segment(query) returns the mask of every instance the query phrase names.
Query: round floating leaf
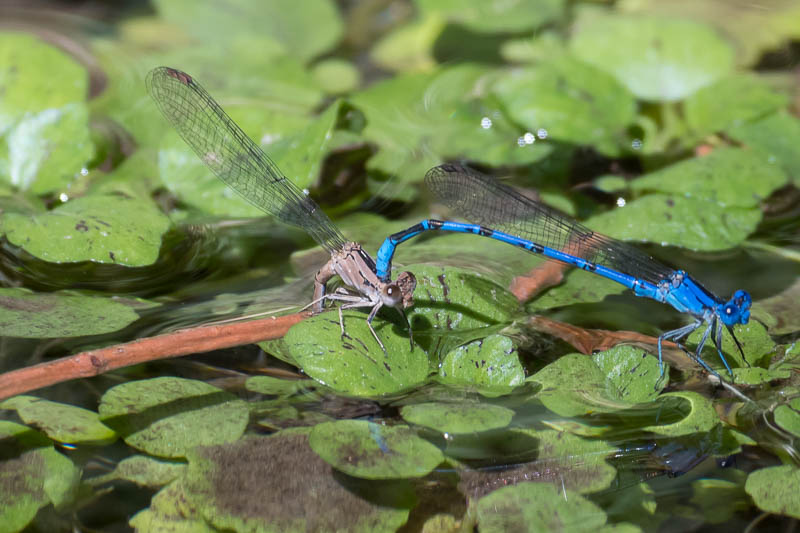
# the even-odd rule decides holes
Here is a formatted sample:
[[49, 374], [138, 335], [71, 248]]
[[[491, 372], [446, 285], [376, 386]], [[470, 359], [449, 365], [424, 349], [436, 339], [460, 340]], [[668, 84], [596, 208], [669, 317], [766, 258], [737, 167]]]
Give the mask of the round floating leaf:
[[197, 505], [190, 503], [183, 483], [178, 480], [171, 483], [162, 489], [151, 499], [150, 507], [138, 513], [130, 519], [129, 524], [138, 531], [186, 533], [216, 533], [220, 531], [208, 524], [203, 518], [201, 512]]
[[686, 120], [696, 136], [700, 137], [722, 131], [732, 126], [739, 126], [753, 119], [757, 119], [786, 105], [786, 97], [776, 92], [762, 79], [752, 75], [737, 74], [723, 79], [694, 93], [685, 101], [684, 108]]
[[72, 497], [80, 481], [80, 470], [68, 459], [53, 449], [51, 441], [38, 432], [25, 426], [6, 421], [0, 421], [0, 502], [0, 533], [11, 533], [21, 531], [33, 519], [39, 509], [50, 503], [56, 506], [64, 504]]
[[266, 35], [272, 40], [281, 44], [285, 52], [306, 61], [330, 49], [340, 39], [343, 29], [341, 17], [334, 2], [330, 0], [305, 0], [299, 3], [288, 0], [276, 0], [264, 4], [251, 2], [247, 0], [234, 0], [203, 2], [194, 2], [190, 0], [159, 0], [155, 3], [160, 16], [194, 36], [202, 43], [210, 39], [225, 49], [230, 48], [230, 42], [253, 36]]
[[183, 457], [190, 448], [200, 445], [207, 445], [234, 441], [243, 434], [249, 419], [249, 411], [246, 403], [235, 396], [203, 382], [173, 377], [163, 377], [126, 383], [111, 388], [103, 395], [99, 409], [101, 420], [121, 434], [128, 445], [151, 454], [164, 457]]
[[251, 437], [232, 444], [199, 448], [191, 453], [185, 482], [186, 498], [201, 511], [207, 520], [221, 530], [275, 533], [316, 531], [393, 532], [405, 522], [414, 503], [413, 491], [406, 481], [373, 483], [353, 479], [336, 472], [310, 449], [306, 435], [295, 433], [279, 433], [272, 437]]
[[[36, 194], [52, 193], [66, 190], [71, 182], [82, 173], [94, 154], [94, 147], [91, 141], [88, 124], [89, 114], [87, 106], [83, 102], [68, 104], [58, 108], [50, 108], [37, 112], [30, 112], [20, 117], [4, 133], [7, 149], [0, 153], [0, 169], [7, 169], [8, 176], [4, 178], [12, 185], [23, 190], [29, 190]], [[1, 122], [0, 132], [4, 131]]]
[[553, 22], [562, 16], [565, 2], [561, 0], [541, 0], [534, 2], [495, 0], [415, 0], [415, 4], [423, 16], [430, 16], [435, 15], [476, 32], [487, 33], [491, 32], [506, 33], [515, 33], [529, 31], [549, 22]]
[[752, 497], [755, 504], [764, 511], [777, 514], [800, 518], [800, 469], [793, 465], [784, 465], [764, 468], [750, 473], [745, 484], [745, 491]]
[[245, 383], [245, 388], [249, 391], [260, 394], [288, 396], [316, 387], [316, 383], [311, 380], [283, 379], [270, 376], [254, 376], [247, 379]]
[[[747, 361], [743, 361], [738, 348], [729, 333], [723, 327], [722, 350], [728, 363], [734, 368], [734, 378], [740, 375], [744, 378], [753, 379], [758, 378], [759, 373], [752, 370], [752, 366], [757, 365], [763, 360], [771, 358], [775, 352], [775, 344], [764, 326], [752, 319], [748, 324], [734, 326], [734, 333], [739, 341]], [[708, 341], [703, 353], [704, 360], [713, 368], [727, 372], [719, 358], [718, 353], [712, 342]], [[696, 344], [701, 340], [705, 327], [700, 327], [687, 337], [686, 342], [692, 344]]]
[[499, 393], [507, 392], [524, 382], [525, 374], [516, 349], [511, 339], [501, 335], [489, 335], [483, 339], [474, 341], [450, 351], [444, 358], [440, 366], [439, 373], [440, 381], [445, 384], [473, 386], [485, 391]]
[[137, 313], [130, 307], [110, 298], [85, 296], [61, 292], [38, 294], [19, 288], [0, 289], [0, 335], [12, 337], [35, 338], [46, 338], [69, 337], [100, 334], [119, 330], [138, 319]]
[[602, 527], [606, 522], [606, 516], [601, 508], [578, 494], [571, 491], [559, 489], [550, 484], [538, 483], [523, 483], [518, 485], [497, 490], [479, 500], [477, 506], [477, 520], [481, 533], [488, 533], [558, 531], [594, 531]]
[[603, 16], [593, 12], [577, 22], [569, 48], [577, 57], [613, 75], [640, 99], [655, 101], [674, 101], [682, 99], [728, 74], [733, 67], [734, 55], [732, 48], [711, 27], [691, 21], [644, 16]]
[[605, 154], [613, 156], [620, 154], [618, 139], [624, 135], [624, 130], [634, 121], [635, 103], [632, 95], [612, 77], [589, 65], [564, 56], [555, 61], [546, 62], [536, 66], [518, 70], [500, 79], [494, 86], [494, 92], [513, 119], [531, 131], [546, 129], [548, 138], [570, 143], [591, 145]]
[[[536, 460], [504, 469], [498, 468], [462, 472], [459, 488], [469, 499], [476, 499], [505, 486], [535, 482], [550, 484], [560, 490], [564, 489], [582, 494], [594, 493], [609, 488], [617, 477], [617, 470], [606, 462], [606, 458], [618, 451], [617, 447], [602, 441], [586, 439], [567, 433], [556, 431], [513, 430], [504, 433], [505, 439], [512, 439], [519, 435], [528, 436], [535, 444]], [[528, 453], [534, 450], [527, 450], [522, 453]]]
[[309, 444], [314, 451], [334, 468], [355, 477], [370, 479], [414, 478], [425, 476], [443, 461], [442, 452], [434, 445], [418, 436], [414, 430], [404, 425], [386, 426], [359, 420], [343, 420], [315, 425], [309, 437]]
[[775, 423], [785, 430], [796, 436], [800, 436], [800, 398], [794, 398], [786, 405], [779, 405], [774, 411], [774, 417]]
[[323, 89], [330, 93], [337, 94], [343, 93], [355, 90], [358, 86], [360, 82], [360, 73], [356, 67], [350, 62], [342, 59], [329, 59], [318, 62], [313, 68], [312, 74]]
[[333, 312], [316, 315], [293, 326], [283, 337], [291, 356], [306, 374], [323, 384], [341, 393], [359, 396], [377, 396], [398, 392], [420, 383], [427, 377], [429, 364], [427, 354], [417, 345], [411, 350], [407, 329], [398, 327], [395, 323], [378, 320], [373, 321], [373, 328], [386, 349], [385, 353], [374, 338], [366, 322], [366, 314], [349, 311], [344, 314], [345, 334], [343, 338], [337, 312]]
[[105, 444], [117, 439], [115, 432], [100, 422], [98, 413], [74, 406], [46, 400], [30, 396], [16, 396], [0, 404], [0, 408], [15, 409], [22, 420], [27, 424], [32, 425], [46, 434], [53, 440], [64, 443]]
[[654, 242], [664, 245], [675, 245], [693, 250], [712, 251], [730, 249], [742, 243], [756, 228], [762, 217], [760, 209], [756, 208], [723, 207], [717, 203], [695, 198], [657, 194], [651, 194], [629, 202], [624, 206], [591, 218], [586, 224], [594, 230], [624, 240], [633, 240]]
[[437, 16], [426, 16], [399, 27], [378, 41], [372, 49], [370, 55], [372, 60], [378, 65], [388, 70], [393, 70], [399, 72], [423, 72], [432, 70], [436, 65], [436, 60], [434, 56], [434, 45], [440, 36], [446, 22]]
[[158, 488], [164, 486], [183, 475], [186, 468], [185, 463], [163, 461], [150, 457], [139, 455], [134, 455], [119, 462], [111, 473], [88, 480], [94, 485], [109, 482], [113, 480], [123, 480], [132, 482], [141, 487]]
[[467, 269], [434, 267], [435, 266], [414, 266], [413, 271], [417, 280], [417, 286], [414, 295], [415, 304], [408, 314], [414, 330], [436, 329], [443, 332], [464, 329], [472, 329], [509, 321], [513, 313], [517, 311], [519, 304], [513, 295], [495, 282]]
[[6, 212], [0, 219], [0, 228], [10, 243], [20, 247], [35, 257], [52, 262], [72, 262], [89, 261], [134, 266], [150, 265], [158, 258], [162, 236], [170, 226], [170, 221], [151, 201], [112, 195], [92, 195], [74, 199], [46, 213], [27, 215]]
[[614, 412], [630, 408], [633, 404], [653, 399], [668, 381], [662, 377], [656, 358], [631, 347], [621, 346], [594, 356], [598, 360], [579, 354], [569, 354], [558, 359], [526, 380], [542, 384], [542, 388], [537, 397], [548, 409], [562, 416], [579, 416], [597, 412]]
[[794, 332], [800, 330], [800, 313], [797, 313], [796, 308], [797, 302], [800, 301], [800, 278], [799, 278], [776, 295], [763, 299], [759, 299], [758, 304], [758, 308], [766, 311], [775, 322], [769, 325], [770, 334], [781, 335]]
[[800, 142], [800, 119], [784, 111], [778, 111], [759, 120], [738, 125], [729, 129], [726, 133], [736, 140], [751, 148], [755, 148], [766, 154], [770, 163], [777, 162], [791, 178], [796, 186], [800, 183], [800, 152], [796, 149]]
[[697, 433], [707, 433], [721, 422], [713, 405], [708, 399], [697, 393], [690, 391], [664, 393], [657, 401], [663, 403], [666, 410], [678, 409], [684, 412], [685, 416], [679, 421], [668, 424], [649, 426], [643, 429], [661, 435], [675, 437]]
[[756, 207], [775, 190], [786, 184], [787, 177], [778, 164], [767, 160], [761, 153], [751, 150], [732, 148], [719, 148], [706, 156], [693, 158], [668, 166], [661, 170], [650, 173], [631, 182], [631, 189], [635, 191], [652, 191], [705, 200], [716, 203], [723, 207]]
[[410, 423], [425, 426], [441, 432], [450, 434], [471, 433], [506, 427], [514, 416], [514, 411], [501, 406], [474, 402], [465, 402], [463, 403], [427, 403], [407, 405], [401, 409], [401, 416]]
[[[0, 92], [4, 96], [0, 102], [0, 120], [30, 112], [40, 111], [50, 108], [58, 108], [70, 103], [83, 101], [87, 98], [89, 81], [87, 70], [69, 55], [58, 48], [47, 44], [29, 33], [3, 32], [0, 37]], [[6, 124], [0, 123], [0, 131], [3, 131]]]

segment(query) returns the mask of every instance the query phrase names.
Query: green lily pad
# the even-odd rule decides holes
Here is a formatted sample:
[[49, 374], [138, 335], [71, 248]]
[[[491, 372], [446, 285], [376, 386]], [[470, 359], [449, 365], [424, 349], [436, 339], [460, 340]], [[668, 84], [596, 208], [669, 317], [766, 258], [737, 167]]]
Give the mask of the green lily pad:
[[271, 437], [251, 437], [232, 444], [198, 448], [189, 455], [189, 466], [185, 481], [186, 499], [201, 512], [208, 522], [221, 530], [275, 533], [317, 531], [394, 532], [407, 520], [410, 508], [415, 504], [412, 488], [405, 481], [376, 483], [352, 479], [336, 471], [311, 450], [306, 434], [283, 432]]
[[9, 337], [42, 338], [73, 337], [106, 333], [119, 330], [138, 319], [138, 315], [133, 308], [110, 298], [84, 296], [65, 292], [45, 293], [36, 293], [20, 288], [1, 288], [0, 293], [0, 335]]
[[729, 38], [736, 42], [737, 62], [741, 65], [751, 65], [758, 62], [764, 53], [775, 50], [790, 39], [800, 36], [800, 29], [797, 22], [800, 17], [800, 7], [793, 1], [779, 1], [760, 6], [747, 3], [731, 2], [727, 0], [708, 0], [701, 2], [694, 0], [671, 0], [667, 2], [660, 0], [626, 0], [614, 6], [628, 12], [645, 13], [662, 17], [679, 17], [690, 18], [701, 21], [720, 29]]
[[731, 127], [725, 132], [731, 137], [751, 148], [757, 149], [766, 154], [770, 162], [779, 164], [791, 178], [796, 186], [800, 183], [800, 154], [796, 149], [800, 140], [800, 119], [784, 111], [777, 112], [757, 120]]
[[687, 98], [684, 106], [686, 121], [696, 136], [701, 137], [714, 133], [723, 131], [730, 127], [739, 126], [751, 120], [760, 118], [785, 106], [787, 102], [786, 97], [773, 91], [766, 82], [753, 75], [737, 74], [722, 79], [711, 85], [701, 89]]
[[386, 353], [381, 349], [367, 326], [365, 314], [349, 311], [344, 314], [345, 336], [341, 336], [341, 329], [337, 313], [333, 312], [317, 315], [296, 324], [287, 332], [284, 339], [293, 360], [312, 378], [341, 393], [359, 396], [376, 396], [395, 393], [421, 383], [428, 375], [428, 355], [418, 346], [410, 347], [410, 342], [406, 328], [399, 328], [393, 322], [373, 321], [373, 327], [386, 348]]
[[655, 398], [665, 385], [666, 378], [661, 376], [657, 359], [639, 349], [627, 346], [619, 346], [592, 357], [579, 354], [567, 354], [525, 380], [542, 384], [542, 389], [536, 397], [551, 411], [566, 417], [586, 415], [595, 412], [613, 412], [626, 409], [637, 403], [647, 402]]
[[0, 41], [0, 91], [3, 95], [0, 105], [0, 180], [24, 190], [30, 190], [38, 194], [65, 190], [68, 184], [79, 175], [94, 155], [94, 148], [89, 135], [88, 112], [85, 102], [88, 94], [88, 74], [82, 66], [66, 53], [28, 34], [20, 33], [1, 33]]
[[414, 266], [410, 267], [417, 278], [417, 286], [414, 295], [415, 306], [409, 310], [409, 318], [415, 331], [433, 329], [442, 332], [472, 329], [509, 321], [519, 304], [513, 295], [493, 281], [467, 269], [426, 266]]
[[625, 129], [634, 121], [635, 103], [632, 95], [612, 77], [588, 64], [564, 56], [558, 59], [516, 71], [500, 79], [494, 86], [494, 92], [505, 107], [512, 119], [534, 132], [542, 128], [547, 130], [547, 138], [569, 143], [591, 145], [603, 153], [612, 156], [619, 155], [620, 149], [617, 139], [624, 135]]
[[316, 387], [316, 383], [311, 380], [282, 379], [270, 376], [252, 376], [245, 381], [245, 388], [249, 391], [260, 394], [276, 395], [281, 396], [290, 396]]
[[692, 483], [692, 501], [702, 509], [704, 520], [711, 524], [723, 524], [732, 518], [737, 511], [746, 511], [751, 505], [745, 493], [744, 488], [746, 474], [742, 471], [733, 470], [727, 475], [735, 476], [736, 480], [720, 479], [700, 479]]
[[710, 400], [695, 392], [689, 391], [680, 391], [662, 394], [658, 400], [664, 404], [665, 408], [678, 409], [685, 412], [686, 416], [674, 423], [652, 425], [644, 429], [660, 435], [675, 437], [708, 432], [720, 423], [720, 419]]
[[93, 485], [119, 480], [129, 481], [141, 487], [156, 488], [162, 487], [182, 476], [187, 467], [185, 463], [165, 461], [142, 455], [134, 455], [119, 462], [112, 472], [92, 478], [88, 481]]
[[181, 378], [162, 377], [153, 379], [129, 382], [111, 388], [102, 396], [99, 411], [102, 422], [120, 433], [127, 444], [139, 450], [162, 457], [184, 457], [189, 449], [196, 446], [230, 442], [236, 440], [243, 434], [249, 419], [249, 411], [246, 403], [235, 396], [203, 382]]
[[[743, 378], [748, 377], [752, 379], [758, 377], [758, 373], [751, 370], [752, 366], [758, 366], [762, 360], [768, 360], [775, 352], [776, 346], [766, 329], [758, 322], [751, 320], [748, 324], [735, 326], [734, 332], [741, 345], [743, 351], [747, 359], [747, 363], [743, 361], [738, 348], [729, 334], [723, 327], [722, 350], [729, 364], [733, 367], [739, 367], [734, 370], [735, 377], [741, 374]], [[704, 349], [703, 358], [710, 366], [721, 372], [724, 368], [714, 347], [713, 342], [707, 341], [708, 346]], [[705, 329], [701, 327], [686, 338], [686, 342], [690, 344], [698, 343]]]
[[568, 433], [550, 430], [513, 430], [504, 433], [507, 439], [512, 439], [520, 435], [526, 435], [536, 443], [534, 450], [536, 454], [536, 460], [504, 468], [493, 468], [486, 470], [471, 470], [460, 473], [459, 490], [472, 500], [482, 497], [505, 486], [535, 482], [550, 484], [560, 490], [564, 489], [582, 494], [594, 493], [609, 488], [617, 477], [617, 470], [605, 460], [617, 451], [617, 447], [602, 441], [582, 438]]
[[445, 22], [441, 17], [433, 15], [424, 17], [401, 26], [379, 40], [371, 50], [370, 57], [375, 63], [385, 69], [400, 72], [424, 72], [430, 70], [437, 64], [433, 53], [435, 43], [445, 26]]
[[665, 102], [681, 100], [728, 74], [734, 65], [734, 51], [711, 27], [693, 21], [644, 16], [601, 15], [596, 12], [589, 12], [578, 20], [570, 45], [570, 50], [579, 58], [614, 76], [640, 99]]
[[114, 195], [91, 195], [72, 200], [48, 212], [29, 215], [6, 213], [0, 219], [0, 231], [4, 232], [9, 242], [22, 248], [32, 255], [49, 262], [72, 262], [89, 261], [130, 266], [143, 266], [152, 264], [158, 258], [162, 236], [170, 228], [170, 221], [151, 201]]
[[6, 421], [0, 421], [0, 441], [3, 445], [0, 449], [0, 498], [3, 503], [0, 507], [0, 532], [11, 533], [23, 530], [35, 516], [39, 509], [50, 503], [59, 507], [72, 499], [80, 481], [80, 470], [68, 459], [53, 449], [52, 442], [40, 433], [25, 426]]
[[502, 0], [415, 0], [415, 4], [422, 16], [430, 16], [435, 15], [446, 19], [450, 22], [466, 27], [475, 32], [488, 33], [492, 32], [509, 33], [522, 32], [535, 29], [544, 24], [555, 21], [562, 16], [565, 4], [564, 0], [542, 0], [534, 2], [509, 2]]
[[800, 436], [800, 398], [794, 398], [784, 405], [779, 405], [774, 411], [774, 419], [776, 424], [786, 431], [796, 436]]
[[573, 491], [559, 489], [550, 484], [538, 483], [523, 483], [515, 486], [506, 487], [493, 492], [478, 501], [476, 510], [478, 523], [482, 533], [558, 531], [596, 531], [605, 524], [607, 516], [602, 509]]
[[244, 37], [264, 35], [281, 46], [284, 51], [306, 61], [332, 48], [341, 37], [343, 29], [341, 17], [335, 3], [329, 0], [312, 0], [296, 3], [285, 0], [277, 0], [268, 4], [254, 3], [248, 0], [214, 1], [198, 3], [184, 0], [158, 0], [154, 4], [161, 17], [195, 37], [201, 42], [210, 41], [223, 48]]
[[729, 249], [742, 243], [756, 228], [762, 217], [761, 210], [754, 208], [724, 207], [714, 202], [693, 198], [660, 194], [651, 194], [626, 203], [623, 207], [592, 217], [586, 224], [593, 229], [618, 239], [657, 242], [663, 245], [673, 245], [693, 250], [712, 251]]
[[103, 444], [113, 442], [116, 438], [115, 432], [100, 422], [98, 414], [92, 411], [63, 403], [54, 402], [31, 396], [17, 396], [0, 403], [0, 409], [14, 409], [25, 423], [33, 426], [42, 431], [49, 437], [58, 442], [73, 444], [81, 443], [88, 444]]
[[[426, 171], [443, 160], [464, 158], [498, 164], [524, 164], [540, 160], [551, 152], [552, 148], [543, 142], [519, 145], [518, 140], [524, 132], [507, 118], [502, 106], [486, 93], [488, 87], [499, 72], [477, 64], [462, 64], [428, 73], [403, 74], [376, 84], [350, 97], [349, 101], [363, 113], [367, 123], [362, 132], [364, 138], [379, 147], [378, 153], [368, 161], [368, 168], [389, 176], [394, 176], [406, 183], [422, 181]], [[374, 187], [374, 194], [385, 197], [395, 197], [397, 187]]]
[[757, 506], [764, 511], [777, 514], [800, 518], [800, 469], [793, 465], [783, 465], [763, 468], [750, 473], [745, 484], [745, 491], [750, 495]]
[[158, 531], [180, 533], [218, 533], [219, 530], [208, 524], [203, 518], [199, 507], [188, 501], [187, 494], [183, 483], [179, 480], [171, 483], [162, 489], [151, 499], [150, 507], [139, 512], [130, 519], [129, 524], [138, 531]]
[[94, 155], [94, 147], [91, 141], [88, 125], [89, 113], [86, 105], [82, 102], [69, 104], [56, 108], [50, 108], [37, 112], [30, 112], [21, 116], [4, 131], [0, 123], [0, 141], [7, 145], [0, 153], [0, 177], [17, 188], [39, 194], [58, 192], [67, 190], [70, 183], [74, 181], [86, 171], [86, 167]]
[[339, 59], [326, 59], [314, 65], [312, 73], [320, 86], [329, 93], [335, 94], [339, 94], [355, 90], [360, 83], [360, 72], [351, 62]]
[[489, 393], [500, 393], [507, 392], [524, 382], [525, 374], [516, 349], [512, 340], [502, 335], [490, 335], [484, 338], [456, 348], [445, 355], [439, 369], [440, 382], [451, 385], [464, 385], [477, 387], [481, 391]]
[[419, 437], [413, 429], [403, 425], [387, 426], [361, 420], [341, 420], [315, 425], [309, 436], [309, 444], [316, 453], [332, 466], [338, 470], [355, 477], [367, 479], [389, 479], [422, 477], [428, 474], [445, 459], [438, 447]]
[[464, 403], [423, 403], [404, 406], [401, 410], [401, 415], [407, 422], [427, 427], [443, 433], [453, 434], [478, 432], [505, 427], [510, 423], [514, 415], [514, 411], [501, 406], [482, 403], [462, 402]]
[[724, 207], [734, 207], [751, 208], [756, 207], [775, 190], [786, 184], [787, 177], [778, 164], [767, 160], [763, 155], [755, 151], [732, 148], [719, 148], [707, 156], [693, 158], [668, 166], [661, 170], [647, 174], [631, 182], [631, 190], [664, 193], [712, 202]]

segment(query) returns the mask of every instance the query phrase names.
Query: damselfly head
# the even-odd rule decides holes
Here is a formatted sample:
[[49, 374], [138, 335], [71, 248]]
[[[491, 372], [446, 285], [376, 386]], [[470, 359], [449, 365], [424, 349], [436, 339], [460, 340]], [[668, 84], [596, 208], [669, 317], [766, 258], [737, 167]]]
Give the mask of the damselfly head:
[[416, 286], [416, 278], [409, 272], [402, 272], [395, 281], [389, 283], [384, 286], [382, 292], [382, 296], [383, 304], [392, 307], [406, 308], [413, 305], [413, 292]]
[[720, 320], [727, 326], [732, 326], [736, 324], [744, 324], [748, 323], [750, 316], [750, 309], [752, 301], [751, 296], [745, 291], [741, 290], [737, 290], [729, 301], [722, 305], [720, 311]]

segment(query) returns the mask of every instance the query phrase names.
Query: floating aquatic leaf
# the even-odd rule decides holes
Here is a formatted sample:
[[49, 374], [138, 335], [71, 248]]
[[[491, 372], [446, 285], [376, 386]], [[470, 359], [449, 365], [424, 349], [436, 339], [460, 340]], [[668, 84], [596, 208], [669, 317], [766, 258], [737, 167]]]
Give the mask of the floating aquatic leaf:
[[8, 241], [36, 257], [51, 262], [75, 262], [88, 261], [129, 266], [143, 266], [152, 264], [158, 257], [163, 235], [170, 228], [170, 221], [151, 201], [114, 195], [90, 195], [72, 200], [50, 211], [33, 215], [6, 213], [0, 219], [0, 231], [4, 232]]
[[249, 419], [249, 411], [245, 403], [232, 394], [200, 381], [170, 377], [162, 377], [145, 380], [128, 382], [111, 388], [103, 395], [99, 408], [101, 420], [120, 434], [128, 445], [151, 454], [163, 457], [183, 457], [191, 447], [234, 441], [242, 435]]
[[633, 96], [611, 76], [589, 65], [565, 56], [560, 58], [516, 71], [498, 80], [494, 87], [494, 91], [512, 118], [534, 133], [541, 128], [547, 131], [547, 138], [568, 143], [590, 145], [607, 155], [617, 156], [620, 152], [619, 138], [634, 120], [635, 106]]
[[800, 518], [800, 469], [793, 465], [783, 465], [763, 468], [750, 473], [745, 484], [745, 491], [752, 497], [755, 504], [761, 509], [767, 512]]
[[251, 437], [232, 444], [199, 448], [190, 454], [185, 489], [187, 499], [199, 508], [206, 519], [220, 529], [239, 531], [292, 532], [344, 530], [358, 532], [393, 532], [404, 523], [414, 502], [413, 490], [404, 481], [375, 483], [352, 479], [336, 471], [312, 451], [305, 434], [283, 432], [271, 437]]
[[512, 410], [501, 406], [475, 402], [463, 402], [459, 403], [423, 403], [404, 406], [401, 410], [401, 416], [409, 423], [425, 426], [443, 433], [453, 434], [478, 432], [505, 427], [509, 424], [514, 414]]
[[757, 208], [724, 207], [715, 202], [694, 198], [661, 194], [650, 194], [628, 202], [624, 206], [591, 218], [586, 224], [592, 229], [622, 240], [647, 241], [705, 251], [725, 250], [739, 245], [755, 230], [762, 217], [761, 211]]
[[478, 501], [477, 508], [477, 519], [481, 532], [498, 533], [511, 531], [520, 532], [559, 531], [596, 531], [606, 523], [606, 515], [601, 508], [574, 492], [557, 488], [550, 484], [538, 483], [523, 483], [518, 485], [497, 490]]
[[733, 138], [751, 148], [757, 149], [766, 155], [770, 163], [778, 163], [790, 177], [796, 186], [800, 181], [800, 156], [796, 148], [800, 142], [800, 119], [782, 110], [757, 120], [733, 126], [725, 132]]
[[498, 0], [414, 0], [423, 17], [435, 15], [446, 19], [450, 22], [463, 26], [477, 32], [487, 33], [491, 32], [514, 33], [532, 30], [542, 25], [559, 19], [563, 14], [565, 4], [564, 0], [541, 0], [534, 2], [526, 2]]
[[720, 424], [719, 418], [710, 400], [693, 391], [681, 391], [662, 394], [658, 400], [663, 403], [665, 409], [673, 409], [677, 408], [685, 412], [685, 416], [677, 422], [649, 426], [645, 429], [661, 435], [676, 437], [686, 435], [706, 433], [716, 426]]
[[0, 335], [11, 337], [34, 338], [47, 338], [70, 337], [100, 334], [119, 330], [138, 319], [138, 315], [132, 307], [111, 298], [86, 296], [66, 292], [44, 293], [34, 293], [28, 290], [19, 288], [0, 288]]
[[650, 173], [631, 182], [631, 189], [635, 191], [657, 192], [712, 202], [723, 207], [738, 207], [749, 208], [756, 207], [774, 191], [787, 183], [787, 177], [776, 162], [771, 162], [761, 154], [752, 150], [729, 148], [720, 148], [706, 156], [689, 159], [666, 167], [662, 170]]
[[734, 55], [731, 46], [712, 28], [700, 23], [684, 20], [642, 16], [603, 15], [595, 11], [588, 11], [578, 21], [570, 45], [570, 50], [579, 58], [614, 76], [640, 99], [666, 102], [680, 100], [728, 74], [734, 65]]
[[310, 447], [333, 467], [352, 476], [367, 479], [391, 479], [424, 477], [443, 461], [442, 452], [434, 445], [418, 436], [414, 430], [404, 425], [387, 426], [361, 420], [342, 420], [319, 424], [312, 429], [309, 438]]
[[34, 517], [39, 509], [48, 504], [59, 506], [69, 501], [74, 495], [80, 481], [80, 470], [68, 459], [53, 449], [52, 442], [40, 433], [22, 425], [7, 421], [0, 421], [0, 499], [3, 503], [0, 507], [0, 533], [11, 533], [22, 530]]
[[185, 463], [165, 461], [142, 455], [134, 455], [119, 462], [111, 473], [89, 479], [91, 484], [96, 485], [116, 480], [123, 480], [132, 482], [141, 487], [158, 488], [162, 487], [182, 476], [186, 468]]
[[83, 443], [88, 444], [108, 444], [117, 438], [115, 432], [100, 422], [98, 414], [93, 411], [70, 405], [46, 400], [31, 396], [16, 396], [0, 404], [0, 409], [14, 409], [25, 423], [31, 425], [44, 432], [47, 436], [56, 441], [71, 444]]
[[377, 396], [398, 392], [420, 383], [428, 376], [428, 357], [418, 345], [411, 348], [407, 329], [392, 322], [375, 320], [372, 325], [386, 349], [384, 353], [367, 326], [365, 314], [349, 311], [344, 314], [345, 336], [342, 335], [337, 312], [320, 314], [300, 322], [291, 328], [284, 338], [291, 356], [306, 374], [323, 384], [339, 392], [359, 396]]
[[730, 127], [741, 125], [751, 120], [760, 118], [785, 106], [787, 100], [785, 96], [777, 93], [762, 79], [752, 75], [737, 74], [722, 79], [711, 85], [699, 90], [688, 98], [684, 105], [686, 120], [695, 135], [699, 137], [723, 131]]
[[516, 349], [513, 342], [510, 338], [500, 335], [490, 335], [484, 338], [456, 348], [445, 355], [439, 369], [439, 378], [442, 383], [453, 385], [473, 386], [483, 393], [490, 394], [501, 394], [509, 391], [524, 382], [525, 374]]

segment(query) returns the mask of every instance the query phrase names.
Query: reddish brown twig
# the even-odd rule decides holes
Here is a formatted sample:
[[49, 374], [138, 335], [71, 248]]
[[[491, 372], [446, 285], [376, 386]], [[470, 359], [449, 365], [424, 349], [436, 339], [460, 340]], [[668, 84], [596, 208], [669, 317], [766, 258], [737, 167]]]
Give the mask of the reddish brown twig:
[[65, 381], [94, 376], [116, 369], [150, 361], [175, 357], [280, 338], [296, 323], [307, 317], [310, 313], [297, 313], [284, 316], [229, 324], [204, 326], [172, 332], [131, 342], [88, 351], [0, 374], [0, 400]]
[[[619, 344], [634, 344], [652, 347], [656, 345], [658, 338], [630, 331], [614, 331], [598, 329], [586, 329], [540, 316], [534, 316], [529, 319], [528, 323], [538, 331], [544, 332], [567, 342], [580, 352], [589, 355], [597, 351], [607, 350]], [[662, 346], [663, 357], [676, 367], [684, 369], [691, 368], [691, 361], [673, 342], [663, 341]]]
[[539, 293], [548, 288], [557, 285], [562, 282], [565, 270], [570, 267], [562, 263], [555, 261], [547, 261], [530, 270], [527, 274], [514, 277], [511, 283], [509, 289], [519, 301], [524, 303]]

